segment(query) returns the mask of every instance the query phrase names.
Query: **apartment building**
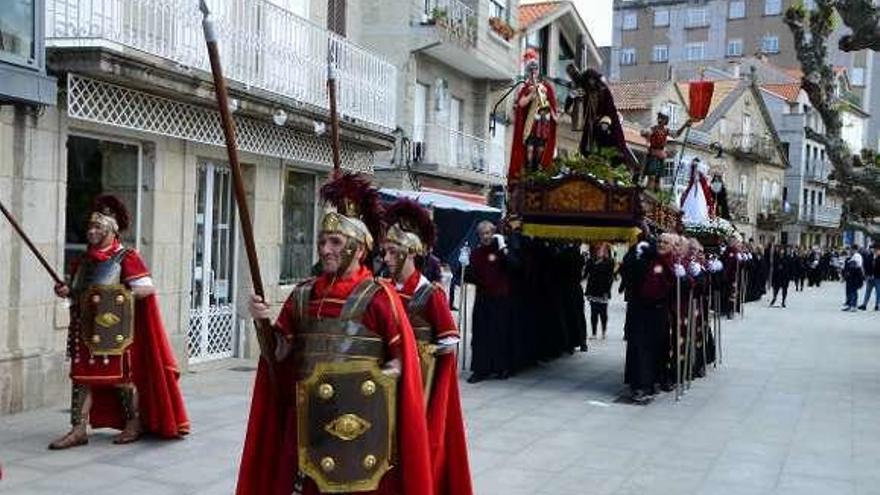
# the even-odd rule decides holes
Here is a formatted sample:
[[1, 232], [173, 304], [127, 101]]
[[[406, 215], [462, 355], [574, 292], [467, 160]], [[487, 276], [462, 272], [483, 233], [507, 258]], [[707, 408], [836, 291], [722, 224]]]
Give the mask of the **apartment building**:
[[[124, 200], [132, 214], [132, 227], [122, 242], [139, 250], [152, 270], [168, 335], [181, 367], [234, 356], [254, 356], [255, 346], [245, 303], [251, 286], [239, 238], [231, 186], [197, 2], [181, 2], [171, 9], [166, 0], [11, 0], [23, 12], [31, 12], [37, 31], [21, 35], [27, 45], [2, 43], [39, 64], [44, 55], [38, 47], [44, 41], [47, 73], [29, 68], [37, 94], [6, 99], [9, 86], [0, 84], [0, 195], [50, 261], [61, 272], [85, 247], [84, 226], [91, 197], [101, 193], [115, 193]], [[318, 186], [331, 169], [329, 138], [321, 129], [329, 120], [326, 80], [328, 62], [334, 66], [338, 78], [343, 168], [371, 173], [375, 154], [392, 149], [397, 121], [397, 67], [358, 44], [362, 2], [302, 0], [209, 0], [220, 41], [222, 63], [229, 83], [258, 253], [269, 300], [278, 305], [313, 265]], [[68, 390], [65, 357], [67, 310], [53, 292], [51, 281], [17, 237], [5, 226], [0, 231], [0, 414], [61, 402]]]
[[808, 98], [798, 82], [761, 85], [761, 92], [778, 131], [791, 166], [786, 171], [783, 196], [793, 215], [792, 221], [785, 225], [782, 242], [790, 245], [808, 247], [818, 246], [825, 247], [837, 245], [840, 237], [841, 209], [839, 198], [834, 196], [830, 187], [831, 165], [826, 158], [824, 146], [820, 143], [808, 138], [804, 130], [809, 127], [819, 133], [824, 132], [821, 120], [810, 104]]
[[[682, 0], [614, 0], [613, 41], [610, 76], [614, 81], [682, 79], [683, 72], [694, 74], [698, 68], [711, 67], [725, 68], [746, 58], [758, 55], [782, 69], [800, 70], [793, 44], [793, 37], [783, 18], [786, 9], [800, 0], [708, 0], [697, 2]], [[829, 41], [828, 46], [832, 64], [846, 69], [850, 75], [854, 96], [863, 109], [880, 108], [880, 88], [874, 88], [880, 81], [880, 66], [875, 59], [876, 54], [869, 50], [846, 54], [838, 49], [836, 41], [842, 31], [842, 26]], [[876, 149], [880, 132], [880, 116], [870, 120], [866, 128], [864, 146]], [[807, 1], [805, 6], [810, 9], [812, 2]]]
[[395, 145], [393, 152], [377, 155], [376, 177], [385, 187], [426, 190], [443, 193], [486, 204], [491, 190], [497, 190], [506, 182], [508, 123], [502, 112], [490, 124], [490, 117], [499, 93], [510, 86], [519, 66], [519, 50], [516, 38], [517, 4], [511, 0], [371, 0], [362, 2], [361, 33], [365, 44], [388, 59], [399, 70], [396, 85], [399, 105], [394, 117]]

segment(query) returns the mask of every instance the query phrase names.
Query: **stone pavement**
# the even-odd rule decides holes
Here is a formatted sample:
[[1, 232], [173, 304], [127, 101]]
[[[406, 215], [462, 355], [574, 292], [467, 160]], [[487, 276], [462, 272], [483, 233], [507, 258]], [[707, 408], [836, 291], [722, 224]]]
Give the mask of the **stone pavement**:
[[[490, 381], [475, 385], [462, 384], [476, 492], [481, 495], [567, 494], [856, 495], [880, 494], [880, 313], [840, 313], [843, 290], [837, 283], [802, 293], [791, 293], [788, 309], [766, 308], [766, 302], [748, 304], [746, 318], [724, 323], [725, 363], [702, 380], [677, 404], [668, 393], [645, 408], [613, 403], [621, 389], [624, 348], [621, 340], [622, 304], [614, 303], [609, 340], [594, 345], [590, 351], [521, 373], [507, 381]], [[0, 462], [3, 466], [2, 494], [231, 494], [244, 432], [253, 362], [223, 362], [222, 368], [188, 374], [183, 380], [194, 429], [187, 440], [167, 442], [146, 441], [130, 446], [112, 446], [109, 432], [93, 434], [91, 445], [65, 452], [47, 452], [46, 443], [65, 428], [66, 414], [59, 407], [0, 418]]]

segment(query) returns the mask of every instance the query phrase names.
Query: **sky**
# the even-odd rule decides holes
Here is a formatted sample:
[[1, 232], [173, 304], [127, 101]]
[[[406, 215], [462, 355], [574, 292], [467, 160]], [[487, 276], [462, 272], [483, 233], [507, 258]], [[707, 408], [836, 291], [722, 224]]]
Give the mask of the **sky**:
[[593, 38], [598, 46], [604, 46], [611, 45], [612, 37], [612, 0], [572, 0], [581, 16], [584, 20]]

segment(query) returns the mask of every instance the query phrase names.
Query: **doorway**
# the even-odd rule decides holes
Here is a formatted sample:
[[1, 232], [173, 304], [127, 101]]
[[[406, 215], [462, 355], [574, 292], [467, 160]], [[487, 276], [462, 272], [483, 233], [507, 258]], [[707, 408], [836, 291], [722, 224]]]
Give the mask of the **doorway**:
[[231, 173], [228, 167], [218, 162], [202, 161], [198, 167], [198, 185], [196, 198], [190, 313], [187, 335], [189, 363], [196, 363], [232, 357], [234, 349], [236, 321], [234, 304], [236, 272], [235, 268], [236, 248], [234, 205], [232, 200]]

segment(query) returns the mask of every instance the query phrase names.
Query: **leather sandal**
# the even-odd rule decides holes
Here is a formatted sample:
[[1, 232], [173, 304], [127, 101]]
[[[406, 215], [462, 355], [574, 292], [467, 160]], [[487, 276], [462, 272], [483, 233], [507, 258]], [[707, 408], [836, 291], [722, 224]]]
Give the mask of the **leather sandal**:
[[49, 450], [63, 450], [88, 444], [89, 440], [86, 432], [78, 430], [71, 430], [70, 432], [52, 442], [48, 446]]
[[141, 430], [140, 423], [138, 420], [135, 424], [129, 423], [121, 433], [114, 438], [113, 443], [119, 445], [127, 444], [135, 442], [139, 440], [141, 436]]

